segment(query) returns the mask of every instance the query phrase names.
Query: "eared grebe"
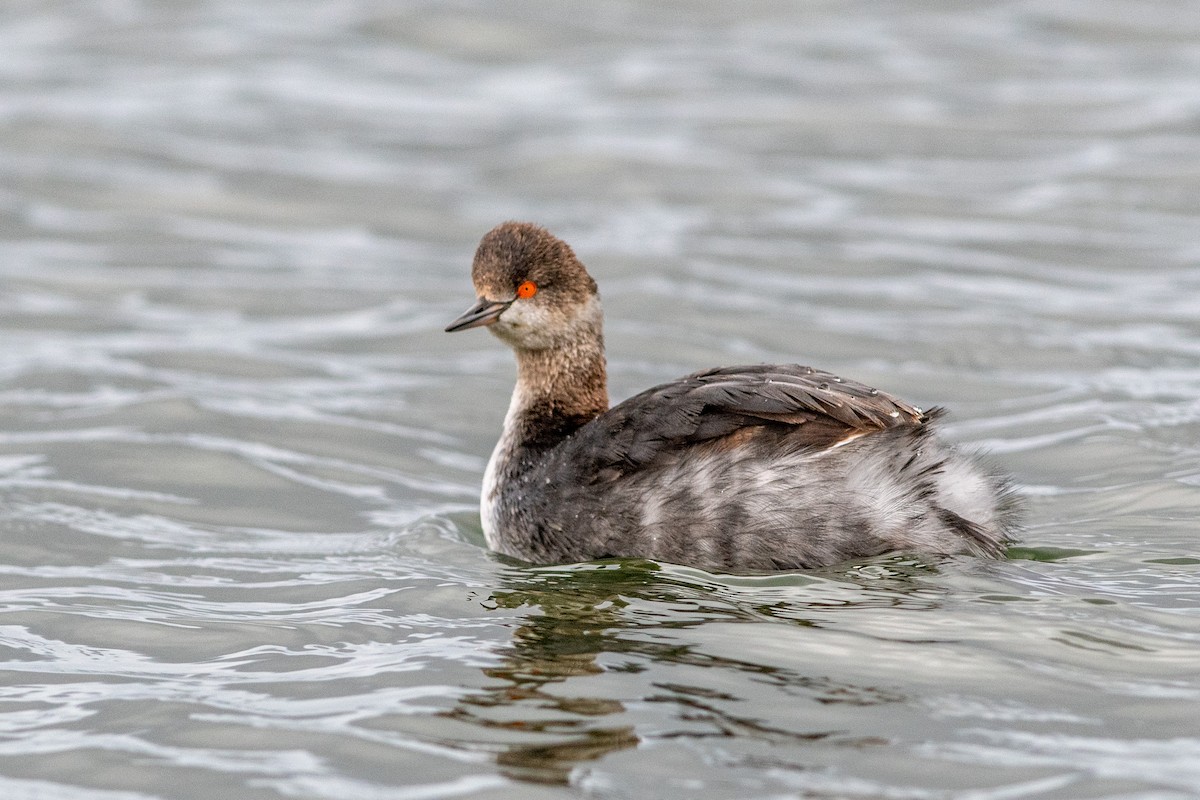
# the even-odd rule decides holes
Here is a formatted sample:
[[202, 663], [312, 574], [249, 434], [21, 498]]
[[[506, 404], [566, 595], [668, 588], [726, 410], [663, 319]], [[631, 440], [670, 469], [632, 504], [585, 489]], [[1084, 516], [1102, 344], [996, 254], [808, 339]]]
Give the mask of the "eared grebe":
[[445, 329], [457, 331], [485, 325], [516, 352], [517, 380], [501, 436], [486, 469], [481, 498], [482, 529], [492, 549], [532, 563], [564, 563], [607, 557], [642, 557], [719, 571], [740, 572], [816, 567], [895, 551], [1001, 556], [1015, 526], [1017, 504], [1007, 481], [937, 439], [932, 428], [941, 410], [925, 411], [874, 389], [812, 368], [790, 364], [713, 368], [647, 390], [609, 409], [601, 308], [596, 284], [567, 244], [533, 223], [507, 222], [485, 234], [476, 252], [471, 272], [478, 302]]

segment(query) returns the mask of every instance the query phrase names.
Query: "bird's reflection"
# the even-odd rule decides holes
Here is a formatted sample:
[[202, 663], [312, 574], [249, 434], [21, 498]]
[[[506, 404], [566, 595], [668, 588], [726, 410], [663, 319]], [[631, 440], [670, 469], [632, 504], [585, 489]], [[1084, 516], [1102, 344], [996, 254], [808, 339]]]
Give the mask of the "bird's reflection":
[[[601, 685], [570, 680], [619, 671], [641, 672], [647, 662], [683, 664], [754, 673], [756, 686], [772, 686], [788, 696], [800, 695], [818, 703], [869, 705], [899, 701], [893, 694], [875, 687], [848, 685], [824, 676], [802, 675], [784, 668], [726, 659], [695, 651], [676, 636], [661, 637], [629, 636], [631, 629], [682, 628], [716, 620], [758, 622], [768, 619], [794, 625], [821, 627], [804, 613], [858, 605], [928, 607], [939, 600], [923, 596], [907, 565], [889, 565], [889, 586], [882, 592], [873, 587], [852, 597], [831, 597], [833, 582], [796, 576], [783, 590], [817, 586], [800, 604], [785, 602], [765, 584], [743, 592], [751, 602], [733, 603], [718, 583], [671, 575], [654, 562], [622, 561], [544, 568], [518, 568], [505, 573], [504, 584], [483, 601], [486, 607], [519, 610], [524, 614], [500, 665], [483, 670], [497, 684], [463, 699], [447, 715], [490, 733], [474, 746], [492, 751], [505, 774], [519, 780], [558, 784], [567, 783], [578, 766], [640, 743], [633, 721], [622, 702], [608, 697], [572, 695], [568, 687]], [[747, 737], [775, 743], [827, 741], [841, 737], [842, 732], [783, 728], [731, 713], [727, 696], [710, 697], [704, 688], [656, 682], [654, 692], [638, 699], [648, 703], [668, 703], [679, 708], [677, 729], [656, 731], [656, 738]], [[879, 743], [866, 736], [840, 742], [856, 746]], [[601, 652], [609, 657], [603, 667], [596, 661]]]
[[598, 653], [625, 650], [630, 645], [609, 632], [622, 626], [618, 613], [626, 606], [628, 593], [655, 583], [656, 564], [625, 562], [515, 572], [487, 600], [488, 607], [530, 610], [514, 633], [502, 665], [484, 670], [486, 675], [502, 682], [485, 693], [467, 697], [449, 714], [504, 735], [498, 745], [497, 762], [506, 774], [517, 779], [547, 783], [566, 783], [574, 766], [638, 744], [634, 728], [620, 719], [625, 709], [620, 701], [548, 691], [549, 687], [575, 677], [597, 675], [605, 670], [596, 663]]

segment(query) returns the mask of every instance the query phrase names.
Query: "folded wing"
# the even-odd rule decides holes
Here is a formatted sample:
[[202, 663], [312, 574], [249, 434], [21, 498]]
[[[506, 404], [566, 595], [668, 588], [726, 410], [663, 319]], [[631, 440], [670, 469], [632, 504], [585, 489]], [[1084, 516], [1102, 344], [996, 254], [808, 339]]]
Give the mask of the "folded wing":
[[610, 480], [687, 447], [735, 436], [751, 436], [769, 431], [786, 435], [790, 447], [826, 448], [859, 435], [900, 426], [920, 426], [928, 417], [920, 409], [868, 386], [815, 369], [797, 365], [758, 365], [720, 368], [704, 371], [652, 388], [620, 404], [582, 428], [563, 445], [576, 467], [585, 467], [596, 481]]

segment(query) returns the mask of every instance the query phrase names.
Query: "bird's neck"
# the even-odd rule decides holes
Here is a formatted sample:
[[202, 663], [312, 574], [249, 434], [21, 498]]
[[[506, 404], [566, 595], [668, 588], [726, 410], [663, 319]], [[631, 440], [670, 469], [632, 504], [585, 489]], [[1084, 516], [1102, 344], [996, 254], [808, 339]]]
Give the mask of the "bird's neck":
[[518, 378], [504, 423], [503, 431], [490, 459], [485, 473], [481, 498], [481, 513], [485, 537], [494, 549], [504, 550], [500, 536], [505, 526], [505, 514], [514, 512], [511, 504], [504, 499], [522, 490], [523, 483], [546, 455], [578, 429], [607, 410], [608, 402], [605, 359], [602, 336], [598, 330], [586, 341], [577, 341], [566, 349], [517, 351]]
[[514, 432], [529, 445], [552, 445], [608, 409], [607, 375], [602, 335], [599, 331], [591, 331], [588, 336], [581, 336], [560, 347], [541, 350], [517, 350], [517, 381], [506, 425], [516, 425], [520, 429]]

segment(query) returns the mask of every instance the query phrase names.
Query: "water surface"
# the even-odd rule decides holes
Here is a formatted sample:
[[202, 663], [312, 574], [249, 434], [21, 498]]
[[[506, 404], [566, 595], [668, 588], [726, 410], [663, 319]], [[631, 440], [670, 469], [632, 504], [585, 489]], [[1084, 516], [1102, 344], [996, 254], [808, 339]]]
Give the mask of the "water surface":
[[[229, 798], [1136, 798], [1200, 798], [1200, 560], [1195, 521], [1200, 505], [1200, 9], [1189, 3], [1008, 2], [961, 9], [938, 3], [602, 3], [583, 10], [535, 3], [113, 1], [12, 3], [0, 17], [0, 698], [0, 796], [21, 799]], [[504, 218], [535, 219], [568, 239], [602, 285], [614, 398], [710, 364], [808, 362], [953, 412], [946, 433], [1012, 471], [1028, 504], [1028, 531], [1009, 561], [882, 559], [809, 573], [739, 577], [633, 560], [534, 569], [487, 553], [479, 529], [476, 492], [512, 386], [511, 354], [481, 331], [445, 337], [440, 328], [472, 301], [468, 261], [480, 234]]]

